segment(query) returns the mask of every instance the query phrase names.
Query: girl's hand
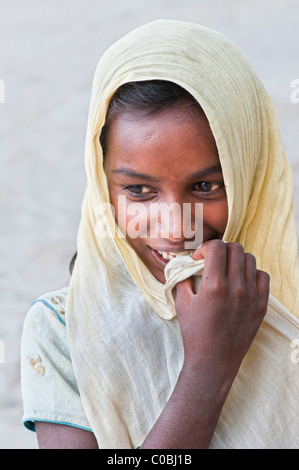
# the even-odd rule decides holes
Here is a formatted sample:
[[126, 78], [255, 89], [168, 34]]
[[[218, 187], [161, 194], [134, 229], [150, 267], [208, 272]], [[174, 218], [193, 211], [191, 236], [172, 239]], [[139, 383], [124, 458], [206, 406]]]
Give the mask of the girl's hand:
[[265, 272], [256, 269], [255, 257], [249, 253], [244, 253], [243, 247], [236, 243], [225, 243], [220, 240], [212, 240], [205, 243], [192, 254], [194, 259], [205, 259], [205, 265], [199, 290], [195, 294], [192, 278], [187, 279], [176, 286], [174, 293], [177, 316], [180, 326], [183, 340], [185, 357], [184, 366], [199, 368], [207, 367], [221, 380], [229, 379], [233, 381], [266, 313], [269, 294], [269, 275]]

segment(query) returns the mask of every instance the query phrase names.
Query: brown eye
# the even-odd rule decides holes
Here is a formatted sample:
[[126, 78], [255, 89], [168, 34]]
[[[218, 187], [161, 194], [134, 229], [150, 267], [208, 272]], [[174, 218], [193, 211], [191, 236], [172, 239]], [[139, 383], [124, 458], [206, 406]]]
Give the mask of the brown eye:
[[203, 181], [195, 184], [194, 189], [199, 192], [203, 194], [208, 194], [216, 192], [219, 189], [224, 187], [224, 182], [213, 182]]
[[132, 193], [135, 194], [142, 194], [142, 191], [143, 187], [139, 185], [133, 185], [135, 186], [130, 186], [126, 188]]
[[211, 182], [200, 182], [195, 185], [195, 190], [199, 191], [200, 192], [207, 193], [212, 191], [212, 189], [215, 189], [215, 184]]
[[213, 187], [213, 183], [209, 182], [202, 182], [198, 184], [199, 188], [202, 192], [209, 192], [211, 191]]
[[133, 185], [131, 186], [127, 186], [125, 189], [132, 195], [140, 196], [145, 195], [151, 192], [152, 191], [151, 188], [148, 187], [143, 185]]

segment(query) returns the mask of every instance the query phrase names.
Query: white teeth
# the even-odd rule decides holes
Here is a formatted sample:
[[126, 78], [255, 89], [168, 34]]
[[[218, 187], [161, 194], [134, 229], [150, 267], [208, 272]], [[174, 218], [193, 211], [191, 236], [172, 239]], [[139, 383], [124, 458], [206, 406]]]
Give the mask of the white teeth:
[[189, 255], [191, 256], [194, 250], [187, 250], [180, 252], [165, 252], [157, 250], [157, 251], [164, 259], [169, 260], [174, 258], [177, 256]]

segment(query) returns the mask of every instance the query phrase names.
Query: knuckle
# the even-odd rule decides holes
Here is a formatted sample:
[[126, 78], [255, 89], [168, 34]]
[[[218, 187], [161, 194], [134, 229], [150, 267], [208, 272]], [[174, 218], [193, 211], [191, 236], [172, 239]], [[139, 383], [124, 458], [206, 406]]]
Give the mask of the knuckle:
[[241, 253], [245, 252], [243, 247], [240, 243], [234, 242], [232, 242], [228, 244], [229, 249], [237, 251]]
[[219, 248], [226, 244], [225, 243], [223, 240], [219, 239], [213, 239], [205, 242], [206, 246], [211, 248]]
[[217, 296], [222, 295], [226, 292], [227, 288], [226, 282], [224, 280], [220, 279], [214, 279], [208, 283], [208, 289], [211, 294], [211, 295], [215, 295]]
[[251, 253], [245, 253], [246, 261], [256, 264], [256, 260], [255, 256]]
[[212, 253], [216, 255], [216, 256], [220, 255], [225, 251], [226, 247], [226, 243], [223, 241], [219, 239], [213, 239], [206, 242], [205, 248], [207, 255]]
[[234, 288], [234, 293], [236, 297], [240, 299], [244, 299], [247, 295], [247, 290], [246, 286], [242, 283], [240, 282], [236, 282]]
[[258, 273], [259, 281], [263, 283], [263, 285], [269, 286], [270, 284], [270, 276], [267, 272], [260, 270], [258, 270], [257, 273]]
[[223, 240], [219, 239], [210, 239], [212, 240], [208, 240], [206, 243], [212, 244], [217, 246], [218, 245], [223, 245], [225, 242]]

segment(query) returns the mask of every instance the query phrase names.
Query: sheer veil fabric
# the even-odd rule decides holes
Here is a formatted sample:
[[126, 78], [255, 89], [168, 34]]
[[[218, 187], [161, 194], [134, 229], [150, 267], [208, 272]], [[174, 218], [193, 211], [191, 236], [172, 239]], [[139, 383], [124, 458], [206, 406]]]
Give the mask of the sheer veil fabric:
[[100, 448], [134, 448], [141, 445], [157, 419], [173, 390], [183, 362], [183, 348], [171, 294], [172, 286], [185, 276], [200, 274], [204, 263], [196, 262], [191, 275], [190, 265], [178, 266], [172, 262], [168, 264], [168, 280], [165, 286], [154, 278], [124, 238], [119, 235], [111, 208], [99, 139], [109, 100], [119, 86], [127, 82], [154, 79], [169, 80], [182, 86], [198, 100], [208, 118], [217, 146], [227, 192], [229, 215], [224, 241], [238, 241], [256, 257], [258, 267], [271, 275], [271, 294], [268, 314], [243, 364], [225, 405], [211, 445], [215, 448], [294, 447], [298, 444], [295, 428], [298, 423], [298, 364], [291, 360], [291, 341], [298, 337], [299, 283], [296, 231], [293, 210], [293, 186], [291, 172], [282, 147], [277, 117], [269, 96], [250, 65], [236, 46], [220, 34], [205, 27], [180, 21], [158, 20], [132, 31], [109, 48], [100, 61], [95, 72], [87, 128], [85, 154], [87, 184], [77, 242], [78, 253], [68, 293], [66, 311], [67, 327], [71, 356], [83, 406]]

